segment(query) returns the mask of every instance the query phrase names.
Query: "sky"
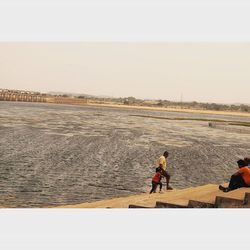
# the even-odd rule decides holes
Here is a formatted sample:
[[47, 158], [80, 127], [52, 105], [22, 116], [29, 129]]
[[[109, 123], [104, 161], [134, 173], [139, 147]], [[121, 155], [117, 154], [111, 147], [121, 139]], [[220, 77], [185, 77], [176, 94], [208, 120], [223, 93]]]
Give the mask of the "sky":
[[250, 2], [245, 0], [67, 0], [4, 0], [0, 2], [0, 88], [32, 90], [41, 92], [58, 91], [117, 97], [126, 97], [131, 96], [144, 99], [164, 99], [176, 101], [191, 101], [229, 103], [250, 103], [248, 95], [250, 75], [248, 71], [250, 49], [249, 13]]
[[28, 90], [33, 90], [42, 92], [57, 91], [117, 97], [125, 97], [132, 96], [143, 99], [161, 99], [177, 101], [193, 101], [227, 103], [249, 103], [250, 81], [250, 42], [160, 42], [0, 42], [0, 88]]

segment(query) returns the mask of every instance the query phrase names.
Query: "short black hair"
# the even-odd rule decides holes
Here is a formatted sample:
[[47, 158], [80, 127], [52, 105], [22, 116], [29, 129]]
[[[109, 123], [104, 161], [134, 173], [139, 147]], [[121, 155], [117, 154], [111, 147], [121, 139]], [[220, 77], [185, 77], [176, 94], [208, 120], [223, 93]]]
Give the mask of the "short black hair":
[[160, 167], [158, 167], [154, 170], [157, 172], [160, 172], [161, 171]]
[[247, 166], [247, 163], [243, 160], [241, 159], [237, 161], [238, 166], [241, 167]]
[[165, 155], [169, 155], [168, 151], [166, 151], [162, 154]]
[[250, 164], [250, 158], [249, 157], [245, 157], [244, 160], [247, 164]]

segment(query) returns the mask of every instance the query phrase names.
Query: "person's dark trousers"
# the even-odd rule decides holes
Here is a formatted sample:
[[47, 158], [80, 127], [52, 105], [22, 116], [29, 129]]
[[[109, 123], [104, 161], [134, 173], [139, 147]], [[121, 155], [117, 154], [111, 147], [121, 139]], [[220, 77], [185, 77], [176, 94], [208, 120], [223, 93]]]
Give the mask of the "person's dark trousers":
[[151, 195], [151, 193], [156, 191], [157, 185], [160, 185], [160, 192], [162, 188], [162, 183], [160, 182], [156, 183], [158, 182], [153, 182], [152, 180], [152, 188], [150, 192]]
[[248, 186], [244, 181], [244, 180], [241, 175], [232, 175], [230, 181], [229, 186], [228, 186], [230, 190], [232, 190], [237, 189], [242, 187], [246, 187]]

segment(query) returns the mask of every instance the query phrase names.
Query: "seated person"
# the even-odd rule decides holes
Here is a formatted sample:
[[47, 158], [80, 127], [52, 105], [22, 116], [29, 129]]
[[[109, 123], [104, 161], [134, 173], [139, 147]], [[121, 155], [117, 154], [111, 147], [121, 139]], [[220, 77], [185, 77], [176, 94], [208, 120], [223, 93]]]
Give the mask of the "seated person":
[[250, 170], [247, 164], [244, 160], [239, 160], [237, 161], [239, 169], [236, 173], [231, 176], [230, 182], [228, 187], [223, 187], [221, 184], [218, 188], [224, 192], [228, 192], [242, 187], [250, 187]]

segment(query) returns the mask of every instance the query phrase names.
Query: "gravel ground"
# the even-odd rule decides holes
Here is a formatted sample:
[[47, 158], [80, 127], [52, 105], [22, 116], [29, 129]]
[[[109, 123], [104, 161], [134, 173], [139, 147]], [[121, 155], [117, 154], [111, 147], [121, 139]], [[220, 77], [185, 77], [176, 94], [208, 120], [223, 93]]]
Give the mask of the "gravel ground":
[[237, 128], [228, 130], [208, 127], [208, 121], [169, 120], [140, 117], [140, 115], [149, 116], [160, 116], [170, 118], [178, 117], [246, 121], [250, 121], [250, 118], [244, 117], [167, 112], [112, 108], [31, 103], [0, 102], [0, 206], [11, 207], [42, 207], [67, 204], [72, 204], [146, 192], [150, 189], [151, 176], [154, 172], [156, 159], [166, 150], [170, 151], [169, 162], [169, 171], [172, 176], [171, 182], [174, 187], [181, 188], [211, 183], [219, 183], [227, 181], [230, 175], [237, 170], [236, 160], [250, 154], [250, 149], [249, 131], [241, 134]]

